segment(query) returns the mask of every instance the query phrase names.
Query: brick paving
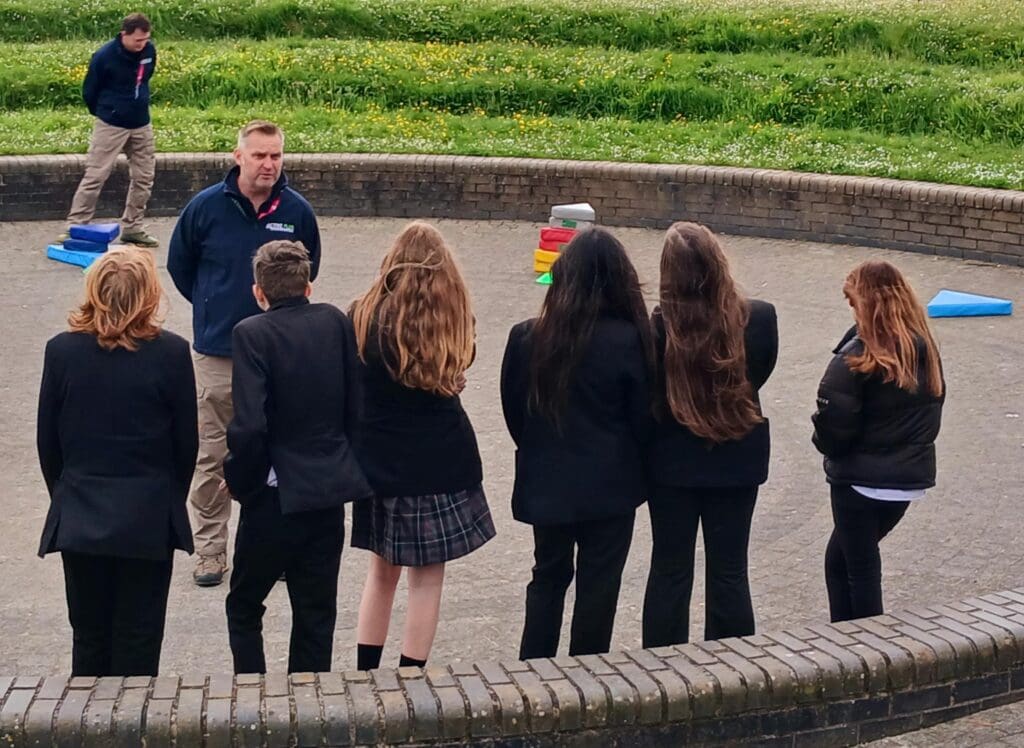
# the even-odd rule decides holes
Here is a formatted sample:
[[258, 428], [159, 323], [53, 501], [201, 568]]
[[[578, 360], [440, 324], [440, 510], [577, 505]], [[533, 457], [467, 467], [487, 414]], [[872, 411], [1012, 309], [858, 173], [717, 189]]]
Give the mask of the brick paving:
[[1004, 706], [990, 709], [926, 729], [869, 743], [872, 748], [1019, 748], [1024, 745], [1024, 701]]
[[[815, 388], [834, 344], [851, 320], [840, 290], [845, 272], [861, 258], [887, 256], [902, 267], [925, 300], [942, 287], [1019, 298], [1024, 271], [935, 257], [842, 246], [732, 237], [726, 241], [737, 273], [750, 294], [776, 303], [780, 314], [781, 349], [778, 366], [762, 395], [773, 433], [772, 477], [762, 490], [755, 515], [751, 550], [752, 586], [759, 629], [778, 629], [823, 620], [828, 617], [821, 563], [831, 521], [820, 463], [808, 440]], [[940, 485], [912, 510], [883, 546], [888, 608], [956, 600], [976, 593], [1018, 587], [1024, 560], [1024, 531], [1018, 514], [1024, 441], [1023, 322], [1019, 314], [1010, 318], [935, 321], [935, 329], [943, 350], [949, 392], [939, 450]], [[59, 558], [34, 556], [47, 506], [35, 458], [33, 424], [43, 344], [63, 326], [64, 315], [80, 293], [81, 273], [45, 259], [42, 247], [62, 228], [60, 223], [0, 224], [0, 319], [13, 344], [0, 364], [0, 451], [5, 489], [0, 498], [6, 537], [0, 555], [0, 673], [59, 674], [70, 668], [70, 643]], [[479, 325], [478, 357], [464, 399], [478, 434], [498, 537], [469, 559], [451, 563], [433, 661], [455, 663], [478, 659], [511, 659], [517, 650], [524, 591], [531, 563], [530, 532], [511, 519], [508, 503], [512, 476], [512, 449], [498, 405], [498, 373], [508, 327], [537, 311], [543, 293], [530, 270], [537, 223], [449, 221], [437, 223], [458, 249], [473, 293]], [[226, 587], [202, 590], [190, 584], [191, 560], [179, 554], [172, 586], [163, 661], [164, 673], [228, 672], [230, 665], [223, 605]], [[404, 223], [397, 219], [324, 219], [324, 265], [314, 298], [345, 305], [367, 286], [389, 241]], [[633, 549], [625, 574], [614, 648], [637, 649], [650, 536], [646, 513], [640, 510]], [[346, 549], [342, 565], [334, 666], [347, 669], [354, 664], [354, 626], [365, 561], [364, 552]], [[265, 624], [269, 667], [283, 671], [290, 619], [284, 588], [279, 586], [270, 596]], [[655, 295], [661, 232], [623, 228], [616, 232], [631, 250], [652, 301]], [[168, 300], [167, 327], [188, 336], [190, 307], [172, 291]], [[396, 661], [404, 609], [401, 589], [384, 663]], [[162, 267], [173, 220], [157, 219], [150, 228], [165, 244], [156, 254]], [[703, 597], [699, 584], [694, 591], [692, 636], [701, 637]]]

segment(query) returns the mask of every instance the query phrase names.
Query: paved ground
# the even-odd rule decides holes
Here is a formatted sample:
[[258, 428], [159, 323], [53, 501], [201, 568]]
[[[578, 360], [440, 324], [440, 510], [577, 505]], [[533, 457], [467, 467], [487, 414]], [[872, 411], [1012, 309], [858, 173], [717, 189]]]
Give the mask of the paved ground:
[[874, 748], [1020, 748], [1024, 743], [1024, 701], [984, 711], [927, 729], [878, 741], [868, 744]]
[[[772, 425], [774, 449], [770, 482], [763, 488], [755, 516], [751, 552], [754, 600], [760, 629], [778, 628], [827, 618], [821, 560], [831, 522], [820, 462], [808, 441], [815, 389], [833, 345], [851, 320], [840, 290], [845, 273], [858, 259], [883, 255], [900, 264], [924, 299], [943, 286], [1016, 298], [1019, 305], [1024, 272], [939, 258], [856, 248], [729, 237], [729, 253], [748, 292], [778, 305], [782, 346], [776, 372], [762, 393]], [[976, 593], [1019, 586], [1024, 557], [1024, 530], [1019, 520], [1024, 450], [1023, 316], [1008, 318], [936, 321], [935, 328], [943, 350], [950, 392], [939, 449], [940, 483], [907, 517], [883, 546], [888, 606], [953, 600]], [[47, 503], [35, 458], [34, 417], [43, 344], [63, 327], [64, 314], [79, 296], [82, 276], [76, 269], [48, 261], [41, 250], [61, 225], [52, 223], [0, 224], [0, 318], [11, 343], [0, 363], [0, 477], [6, 488], [0, 495], [5, 541], [0, 550], [0, 672], [46, 674], [69, 670], [70, 644], [59, 559], [34, 557]], [[479, 324], [479, 355], [464, 397], [483, 450], [486, 486], [500, 535], [473, 557], [451, 564], [435, 657], [436, 661], [515, 656], [532, 553], [529, 532], [510, 518], [511, 448], [498, 405], [498, 371], [507, 332], [512, 323], [536, 313], [543, 294], [530, 269], [537, 224], [443, 221], [438, 223], [459, 251], [474, 296]], [[163, 660], [163, 672], [228, 671], [230, 664], [223, 607], [225, 588], [199, 590], [190, 583], [191, 562], [183, 555], [177, 558]], [[330, 219], [324, 221], [324, 264], [314, 297], [344, 306], [369, 283], [381, 256], [403, 221], [384, 219]], [[641, 511], [623, 590], [614, 647], [637, 648], [650, 534], [645, 511]], [[366, 558], [362, 551], [345, 550], [334, 666], [346, 669], [354, 664], [354, 623]], [[656, 293], [660, 232], [623, 229], [617, 232], [632, 252], [651, 297]], [[269, 666], [283, 670], [289, 621], [285, 592], [278, 588], [269, 600], [266, 627]], [[190, 307], [174, 294], [169, 295], [167, 326], [188, 336]], [[702, 631], [702, 594], [695, 590], [693, 635]], [[152, 230], [166, 244], [174, 222], [154, 220]], [[398, 662], [397, 641], [391, 640], [384, 662]], [[401, 602], [396, 610], [396, 634], [404, 617]]]

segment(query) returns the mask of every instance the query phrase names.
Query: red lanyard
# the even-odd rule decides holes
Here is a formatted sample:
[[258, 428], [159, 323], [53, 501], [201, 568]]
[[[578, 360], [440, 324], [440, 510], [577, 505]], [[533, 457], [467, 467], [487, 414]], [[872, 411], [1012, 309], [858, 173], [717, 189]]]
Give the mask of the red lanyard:
[[267, 209], [257, 214], [257, 220], [260, 221], [269, 216], [275, 212], [279, 206], [280, 202], [280, 197], [276, 197], [273, 201], [268, 207]]

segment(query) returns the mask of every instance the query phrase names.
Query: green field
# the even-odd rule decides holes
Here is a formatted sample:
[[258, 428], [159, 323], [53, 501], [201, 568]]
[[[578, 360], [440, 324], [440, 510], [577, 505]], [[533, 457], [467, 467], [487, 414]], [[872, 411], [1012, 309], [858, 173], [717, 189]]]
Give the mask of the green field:
[[[152, 0], [142, 8], [153, 17], [160, 58], [152, 90], [160, 151], [229, 149], [235, 128], [253, 115], [274, 118], [287, 127], [289, 150], [446, 153], [737, 165], [900, 177], [989, 186], [1024, 187], [1019, 154], [1024, 138], [1024, 4], [979, 0], [780, 0], [600, 0], [590, 3], [478, 0], [459, 2], [396, 0]], [[115, 31], [121, 14], [137, 6], [111, 0], [83, 0], [72, 8], [56, 0], [13, 0], [0, 8], [0, 153], [82, 152], [91, 122], [80, 101], [81, 82], [91, 52]]]

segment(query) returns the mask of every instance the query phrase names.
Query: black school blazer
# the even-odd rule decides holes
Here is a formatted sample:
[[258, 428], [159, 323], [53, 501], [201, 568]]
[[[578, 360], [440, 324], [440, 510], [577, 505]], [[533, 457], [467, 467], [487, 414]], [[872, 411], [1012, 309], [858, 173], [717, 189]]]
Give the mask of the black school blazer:
[[347, 502], [368, 496], [372, 493], [353, 450], [354, 432], [360, 422], [361, 394], [354, 330], [350, 321], [338, 308], [324, 303], [310, 304], [305, 297], [296, 297], [275, 303], [270, 310], [237, 323], [232, 334], [233, 368], [232, 382], [233, 418], [227, 429], [228, 456], [225, 461], [225, 477], [232, 495], [244, 503], [264, 493], [271, 466], [277, 475], [282, 514], [339, 507]]
[[102, 349], [93, 334], [65, 332], [53, 337], [46, 346], [37, 420], [37, 445], [40, 464], [51, 500], [39, 549], [41, 556], [56, 550], [139, 559], [168, 560], [174, 548], [193, 552], [192, 536], [185, 504], [199, 448], [195, 382], [188, 342], [171, 332], [162, 331], [156, 339], [140, 342], [137, 351]]
[[632, 513], [647, 497], [643, 456], [652, 422], [648, 373], [640, 337], [633, 324], [620, 319], [600, 318], [572, 379], [560, 431], [545, 417], [533, 411], [528, 405], [532, 331], [536, 320], [528, 320], [511, 328], [501, 371], [502, 407], [508, 429], [517, 447], [512, 505], [514, 518], [527, 524], [550, 525], [607, 519]]
[[[656, 308], [652, 320], [659, 374], [659, 415], [649, 459], [652, 482], [661, 485], [696, 488], [754, 486], [767, 481], [770, 451], [770, 433], [767, 418], [741, 439], [716, 444], [697, 436], [673, 418], [667, 404], [664, 379], [665, 329], [660, 310]], [[777, 315], [773, 305], [764, 301], [750, 300], [750, 313], [744, 334], [746, 350], [747, 376], [754, 390], [754, 399], [760, 413], [759, 390], [771, 375], [777, 359], [778, 347]]]

